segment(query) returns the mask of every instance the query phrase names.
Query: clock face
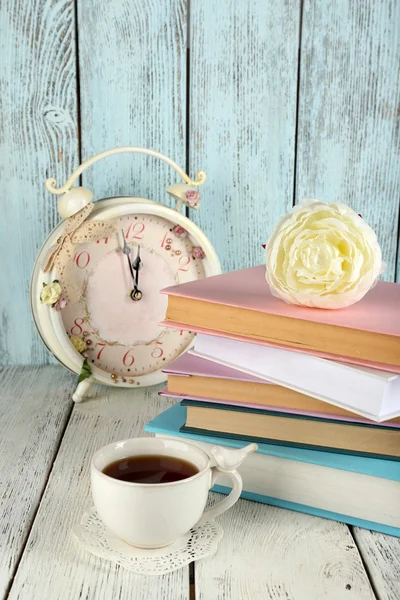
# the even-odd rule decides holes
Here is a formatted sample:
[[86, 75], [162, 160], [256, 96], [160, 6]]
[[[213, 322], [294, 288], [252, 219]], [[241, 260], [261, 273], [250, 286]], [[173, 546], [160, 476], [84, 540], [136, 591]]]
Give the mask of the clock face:
[[[60, 311], [61, 318], [65, 331], [92, 367], [107, 373], [112, 382], [139, 385], [138, 377], [157, 371], [181, 354], [194, 338], [190, 332], [164, 328], [157, 324], [164, 319], [168, 297], [159, 291], [168, 286], [206, 277], [203, 260], [192, 256], [193, 243], [184, 229], [176, 230], [176, 224], [156, 214], [126, 214], [114, 220], [115, 233], [107, 238], [75, 246], [75, 254], [69, 268], [70, 277], [77, 289], [76, 299]], [[134, 301], [131, 296], [134, 285], [127, 255], [123, 253], [124, 239], [129, 247], [129, 256], [133, 264], [140, 251], [140, 266], [137, 285], [142, 294], [141, 300]]]

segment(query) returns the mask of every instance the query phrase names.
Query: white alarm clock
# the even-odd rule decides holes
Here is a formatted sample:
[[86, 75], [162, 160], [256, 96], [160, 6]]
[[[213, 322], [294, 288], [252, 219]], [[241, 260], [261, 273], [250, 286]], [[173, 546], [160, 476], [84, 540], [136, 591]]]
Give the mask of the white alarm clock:
[[[53, 355], [67, 368], [80, 375], [78, 387], [73, 395], [74, 401], [81, 401], [93, 382], [128, 387], [147, 386], [159, 383], [167, 379], [161, 370], [190, 346], [194, 337], [193, 333], [165, 328], [159, 325], [165, 314], [167, 297], [159, 291], [168, 286], [221, 273], [220, 263], [210, 242], [198, 226], [178, 211], [184, 206], [199, 208], [200, 196], [198, 188], [205, 180], [205, 173], [198, 172], [194, 181], [172, 160], [152, 150], [133, 147], [124, 147], [105, 151], [82, 164], [59, 189], [54, 179], [47, 179], [46, 186], [49, 191], [59, 196], [58, 209], [63, 220], [49, 236], [40, 251], [33, 272], [31, 290], [31, 303], [35, 323], [44, 342]], [[176, 208], [172, 209], [148, 199], [132, 197], [114, 197], [93, 203], [91, 190], [71, 186], [86, 168], [105, 157], [120, 152], [144, 153], [164, 161], [177, 171], [184, 183], [172, 184], [166, 191], [176, 200]]]

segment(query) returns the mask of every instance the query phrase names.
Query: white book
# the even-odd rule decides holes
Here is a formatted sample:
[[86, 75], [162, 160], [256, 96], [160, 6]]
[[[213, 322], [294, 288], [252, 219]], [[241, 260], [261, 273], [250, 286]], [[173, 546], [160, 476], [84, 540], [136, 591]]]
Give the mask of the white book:
[[389, 420], [400, 415], [400, 375], [366, 367], [361, 367], [325, 359], [311, 355], [227, 338], [202, 334], [197, 334], [194, 349], [189, 352], [200, 357], [238, 370], [311, 396], [330, 404], [338, 406], [377, 422]]
[[[250, 494], [250, 499], [260, 499], [266, 497], [274, 500], [276, 505], [289, 508], [286, 503], [290, 503], [298, 506], [297, 510], [327, 517], [331, 515], [321, 514], [317, 511], [342, 515], [343, 519], [334, 518], [348, 522], [348, 518], [365, 521], [369, 523], [358, 523], [362, 526], [380, 530], [372, 524], [378, 524], [399, 529], [400, 525], [400, 482], [370, 475], [323, 466], [256, 452], [248, 456], [238, 470], [243, 480], [243, 490]], [[187, 437], [189, 442], [201, 448], [209, 455], [214, 444]], [[231, 488], [230, 478], [222, 477], [217, 480], [216, 485]], [[159, 434], [155, 435], [182, 441], [182, 437]], [[400, 530], [389, 532], [395, 535], [400, 535]]]

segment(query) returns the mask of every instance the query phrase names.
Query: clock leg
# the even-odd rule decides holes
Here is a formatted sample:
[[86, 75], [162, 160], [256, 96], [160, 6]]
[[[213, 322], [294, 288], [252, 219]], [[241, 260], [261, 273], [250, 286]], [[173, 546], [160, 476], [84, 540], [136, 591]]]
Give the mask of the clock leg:
[[72, 398], [75, 403], [79, 403], [83, 401], [84, 398], [89, 391], [91, 387], [94, 382], [94, 379], [91, 375], [90, 377], [86, 379], [79, 383], [73, 395], [72, 394]]

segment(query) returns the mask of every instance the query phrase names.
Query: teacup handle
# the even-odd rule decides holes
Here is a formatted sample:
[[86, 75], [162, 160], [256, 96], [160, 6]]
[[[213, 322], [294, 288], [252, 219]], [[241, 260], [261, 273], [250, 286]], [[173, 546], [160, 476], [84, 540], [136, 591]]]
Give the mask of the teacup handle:
[[257, 444], [251, 444], [241, 449], [232, 449], [216, 446], [212, 448], [211, 453], [217, 464], [211, 470], [211, 483], [210, 488], [213, 487], [219, 476], [228, 476], [232, 481], [232, 491], [228, 496], [214, 506], [205, 510], [199, 522], [200, 524], [207, 521], [212, 520], [233, 506], [239, 498], [243, 488], [242, 478], [236, 469], [243, 461], [247, 455], [257, 450], [258, 448]]
[[212, 467], [212, 473], [211, 488], [219, 476], [225, 475], [231, 478], [233, 484], [231, 493], [225, 498], [214, 506], [206, 509], [203, 514], [200, 520], [199, 524], [212, 520], [233, 506], [239, 498], [243, 488], [243, 484], [241, 476], [236, 470], [228, 472], [222, 471], [217, 467]]

